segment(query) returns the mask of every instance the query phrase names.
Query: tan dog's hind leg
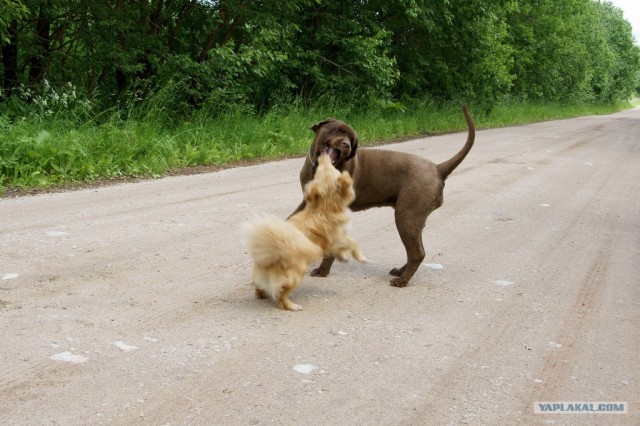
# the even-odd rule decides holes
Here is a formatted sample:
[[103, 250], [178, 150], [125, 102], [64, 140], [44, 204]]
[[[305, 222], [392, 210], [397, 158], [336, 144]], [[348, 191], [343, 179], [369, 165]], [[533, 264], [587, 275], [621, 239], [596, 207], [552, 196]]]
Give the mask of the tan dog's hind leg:
[[280, 308], [287, 310], [296, 311], [301, 311], [302, 307], [301, 306], [294, 303], [288, 298], [288, 294], [292, 291], [287, 289], [282, 292], [280, 296], [276, 302]]
[[255, 290], [255, 295], [256, 299], [262, 299], [266, 297], [266, 295], [264, 291], [256, 287]]
[[277, 297], [276, 302], [280, 308], [287, 310], [296, 311], [301, 311], [302, 307], [292, 302], [288, 297], [291, 292], [297, 287], [299, 283], [286, 283], [281, 286], [281, 294]]
[[252, 272], [252, 282], [254, 286], [255, 295], [256, 299], [262, 299], [267, 297], [268, 293], [264, 290], [266, 285], [268, 287], [268, 278], [264, 269], [254, 265]]

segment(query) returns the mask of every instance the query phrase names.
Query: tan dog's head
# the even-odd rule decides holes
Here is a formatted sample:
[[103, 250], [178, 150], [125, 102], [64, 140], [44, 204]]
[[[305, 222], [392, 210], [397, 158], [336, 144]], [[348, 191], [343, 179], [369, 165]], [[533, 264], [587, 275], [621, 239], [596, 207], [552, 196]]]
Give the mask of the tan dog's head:
[[309, 154], [312, 163], [317, 164], [320, 156], [324, 153], [329, 156], [334, 167], [342, 169], [343, 163], [351, 159], [355, 156], [358, 145], [358, 137], [353, 128], [341, 121], [331, 118], [312, 125], [311, 130], [315, 132], [314, 140]]
[[341, 212], [351, 204], [355, 198], [355, 193], [353, 187], [353, 180], [347, 171], [340, 173], [332, 164], [331, 158], [326, 154], [320, 154], [318, 158], [318, 167], [315, 173], [314, 179], [305, 185], [305, 200], [308, 206], [312, 208], [324, 210], [328, 212]]

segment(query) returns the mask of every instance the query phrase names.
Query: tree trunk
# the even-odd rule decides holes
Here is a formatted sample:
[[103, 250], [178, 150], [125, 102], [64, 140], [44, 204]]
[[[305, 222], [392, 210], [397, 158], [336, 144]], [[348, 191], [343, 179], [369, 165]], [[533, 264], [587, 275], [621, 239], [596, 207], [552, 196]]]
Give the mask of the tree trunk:
[[195, 7], [196, 3], [195, 1], [187, 4], [183, 6], [181, 10], [178, 18], [175, 24], [169, 33], [169, 37], [168, 41], [169, 49], [172, 53], [178, 51], [179, 44], [177, 38], [179, 34], [186, 19]]
[[2, 82], [2, 86], [7, 96], [10, 97], [18, 85], [18, 58], [17, 21], [15, 20], [9, 24], [8, 31], [9, 42], [2, 46], [2, 60], [4, 72]]
[[50, 36], [51, 21], [45, 10], [45, 6], [41, 6], [37, 20], [35, 30], [36, 34], [35, 39], [35, 52], [30, 61], [29, 78], [29, 85], [32, 86], [36, 85], [44, 76], [46, 69], [46, 63], [47, 59], [50, 55]]

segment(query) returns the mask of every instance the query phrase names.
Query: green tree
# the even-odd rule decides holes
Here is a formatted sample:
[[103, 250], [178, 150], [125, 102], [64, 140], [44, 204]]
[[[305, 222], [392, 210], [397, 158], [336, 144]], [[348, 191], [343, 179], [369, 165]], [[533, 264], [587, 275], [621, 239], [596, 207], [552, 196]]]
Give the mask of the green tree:
[[165, 109], [168, 117], [179, 118], [200, 109], [214, 114], [263, 112], [296, 99], [311, 103], [326, 99], [345, 104], [366, 107], [371, 100], [414, 98], [442, 101], [462, 99], [490, 103], [505, 96], [545, 100], [611, 101], [629, 96], [638, 84], [638, 48], [633, 42], [629, 26], [618, 9], [609, 3], [592, 0], [468, 0], [446, 1], [422, 0], [373, 0], [353, 2], [334, 0], [133, 0], [0, 0], [0, 27], [2, 88], [5, 102], [19, 88], [20, 98], [33, 103], [39, 90], [71, 86], [94, 102], [98, 110], [135, 106], [137, 111]]
[[609, 3], [590, 0], [518, 0], [517, 5], [508, 16], [510, 44], [514, 47], [514, 58], [513, 73], [516, 77], [511, 92], [520, 98], [547, 100], [604, 101], [608, 102], [618, 99], [625, 99], [631, 94], [638, 63], [638, 48], [633, 43], [630, 25], [623, 19], [621, 11]]
[[512, 6], [510, 1], [499, 1], [469, 0], [454, 2], [438, 2], [426, 0], [398, 0], [389, 2], [381, 0], [375, 3], [375, 8], [381, 11], [379, 15], [383, 26], [393, 34], [390, 50], [397, 61], [401, 76], [396, 91], [397, 96], [426, 97], [441, 99], [462, 98], [493, 100], [509, 89], [513, 77], [510, 72], [511, 64], [511, 47], [507, 42], [506, 14]]
[[640, 47], [634, 43], [631, 24], [624, 19], [622, 11], [609, 2], [595, 2], [593, 5], [596, 10], [603, 29], [603, 34], [609, 58], [605, 75], [602, 79], [603, 83], [595, 85], [594, 89], [600, 100], [608, 102], [620, 99], [627, 99], [634, 91], [638, 82], [638, 73], [640, 69]]
[[10, 97], [18, 82], [18, 51], [17, 44], [18, 22], [28, 15], [28, 9], [22, 2], [11, 0], [0, 0], [0, 45], [2, 46], [0, 53], [2, 60], [2, 85], [0, 88], [5, 90]]

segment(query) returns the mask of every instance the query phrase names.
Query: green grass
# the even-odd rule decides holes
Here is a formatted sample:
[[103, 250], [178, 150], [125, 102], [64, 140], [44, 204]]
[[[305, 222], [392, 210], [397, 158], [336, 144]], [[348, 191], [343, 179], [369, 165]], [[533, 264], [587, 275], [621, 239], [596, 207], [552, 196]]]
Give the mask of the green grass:
[[[110, 119], [80, 123], [76, 120], [67, 120], [59, 113], [47, 119], [24, 119], [12, 122], [0, 116], [0, 196], [8, 189], [41, 189], [76, 183], [131, 177], [159, 177], [171, 170], [204, 165], [224, 165], [247, 160], [273, 159], [306, 153], [312, 136], [309, 125], [330, 116], [345, 120], [356, 128], [364, 145], [424, 135], [464, 130], [465, 126], [459, 105], [436, 106], [432, 104], [380, 105], [358, 110], [320, 105], [306, 109], [296, 105], [276, 109], [265, 115], [252, 117], [230, 115], [218, 118], [196, 117], [176, 125], [165, 124], [168, 120], [150, 115], [122, 120], [115, 115]], [[501, 103], [488, 110], [480, 106], [469, 105], [478, 128], [500, 127], [577, 116], [612, 113], [638, 105], [638, 100], [610, 105], [574, 105], [518, 103]]]

